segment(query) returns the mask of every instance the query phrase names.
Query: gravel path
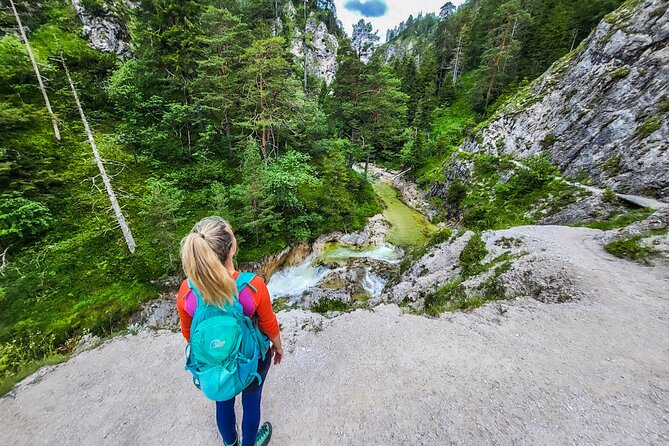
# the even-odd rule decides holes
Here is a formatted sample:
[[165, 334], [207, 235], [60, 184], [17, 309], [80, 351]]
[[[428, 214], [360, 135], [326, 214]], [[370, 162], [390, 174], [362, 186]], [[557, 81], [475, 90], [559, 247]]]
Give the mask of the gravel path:
[[[400, 312], [398, 307], [384, 304], [371, 311], [361, 310], [329, 320], [299, 310], [280, 314], [288, 351], [283, 364], [271, 370], [265, 392], [263, 417], [274, 422], [274, 445], [369, 445], [502, 444], [527, 445], [600, 444], [623, 445], [669, 444], [669, 272], [666, 267], [646, 267], [610, 257], [596, 242], [597, 231], [555, 227], [527, 227], [510, 229], [538, 243], [560, 248], [565, 261], [584, 272], [579, 282], [588, 298], [550, 306], [528, 299], [489, 305], [472, 312], [447, 314], [436, 320]], [[212, 405], [194, 389], [183, 366], [183, 341], [179, 333], [149, 331], [114, 339], [100, 347], [78, 355], [65, 364], [41, 370], [0, 400], [0, 421], [4, 444], [52, 445], [56, 444], [191, 445], [218, 445]]]

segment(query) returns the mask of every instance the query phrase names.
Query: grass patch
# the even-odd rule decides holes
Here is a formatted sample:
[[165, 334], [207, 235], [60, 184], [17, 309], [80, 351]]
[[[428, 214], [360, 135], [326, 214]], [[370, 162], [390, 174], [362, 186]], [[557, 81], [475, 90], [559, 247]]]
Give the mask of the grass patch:
[[472, 236], [460, 254], [459, 259], [460, 260], [461, 276], [466, 279], [467, 278], [472, 277], [484, 271], [486, 267], [482, 262], [488, 252], [482, 239], [480, 234], [478, 233]]
[[625, 66], [619, 68], [611, 72], [611, 76], [613, 80], [617, 80], [625, 78], [630, 74], [631, 70], [630, 66], [625, 65]]
[[601, 165], [602, 169], [606, 172], [609, 177], [614, 176], [620, 173], [621, 167], [621, 162], [622, 158], [620, 154], [618, 154], [608, 159]]
[[558, 170], [543, 156], [534, 156], [523, 160], [524, 168], [514, 165], [510, 159], [478, 154], [474, 162], [474, 176], [468, 184], [468, 194], [462, 203], [463, 225], [474, 230], [503, 229], [508, 227], [535, 223], [540, 217], [551, 215], [578, 199], [585, 192], [569, 184], [559, 176]]
[[648, 257], [655, 251], [653, 249], [647, 246], [643, 245], [642, 241], [644, 237], [642, 236], [635, 236], [633, 237], [626, 237], [607, 244], [604, 248], [606, 251], [615, 256], [621, 258], [636, 261], [641, 263], [650, 264]]
[[311, 305], [310, 311], [325, 315], [326, 314], [331, 311], [342, 312], [348, 311], [351, 308], [349, 304], [338, 299], [322, 298], [317, 302]]
[[660, 129], [661, 125], [660, 117], [656, 116], [645, 120], [642, 125], [637, 128], [635, 132], [635, 136], [642, 138], [646, 138], [650, 135], [656, 131]]
[[437, 316], [450, 308], [451, 303], [456, 302], [460, 303], [466, 300], [467, 297], [464, 289], [462, 286], [463, 279], [459, 278], [454, 279], [454, 280], [447, 282], [436, 290], [435, 292], [430, 294], [425, 297], [425, 313], [431, 316]]
[[594, 229], [607, 230], [615, 229], [627, 226], [634, 222], [643, 220], [655, 212], [652, 208], [644, 208], [642, 209], [621, 214], [617, 214], [605, 220], [593, 222], [583, 225], [582, 226]]
[[274, 299], [272, 302], [273, 311], [276, 313], [286, 309], [290, 307], [287, 305], [288, 299], [287, 297], [282, 297], [280, 298]]
[[354, 303], [362, 303], [366, 302], [370, 299], [371, 295], [367, 292], [359, 292], [361, 293], [356, 293], [351, 296], [351, 301]]

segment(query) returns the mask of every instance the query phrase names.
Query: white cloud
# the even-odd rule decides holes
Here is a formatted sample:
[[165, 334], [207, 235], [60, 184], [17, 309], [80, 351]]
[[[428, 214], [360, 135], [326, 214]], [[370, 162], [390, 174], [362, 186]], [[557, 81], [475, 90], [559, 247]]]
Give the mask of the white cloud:
[[[381, 42], [385, 41], [386, 31], [395, 27], [401, 22], [406, 20], [410, 15], [417, 16], [420, 12], [427, 13], [431, 12], [438, 13], [442, 5], [449, 0], [385, 0], [388, 7], [387, 12], [381, 17], [364, 17], [357, 12], [348, 11], [344, 6], [347, 0], [335, 0], [337, 11], [337, 16], [343, 23], [345, 32], [350, 36], [352, 32], [352, 28], [353, 24], [358, 22], [361, 18], [372, 23], [374, 29], [379, 31], [379, 35]], [[464, 0], [450, 0], [456, 5], [462, 4]]]

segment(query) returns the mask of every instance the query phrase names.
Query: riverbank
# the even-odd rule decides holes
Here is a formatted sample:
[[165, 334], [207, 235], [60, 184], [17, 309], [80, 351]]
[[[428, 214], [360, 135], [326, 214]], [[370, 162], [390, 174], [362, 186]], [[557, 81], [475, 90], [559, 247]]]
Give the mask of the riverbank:
[[[405, 254], [423, 245], [437, 228], [422, 214], [400, 199], [400, 189], [396, 189], [392, 180], [398, 174], [371, 164], [368, 173], [376, 195], [383, 205], [383, 212], [372, 217], [361, 231], [348, 233], [336, 232], [321, 236], [310, 246], [298, 245], [268, 259], [257, 267], [257, 271], [266, 278], [273, 299], [281, 299], [282, 304], [311, 308], [321, 300], [336, 301], [335, 307], [349, 307], [353, 304], [361, 305], [368, 300], [379, 298], [387, 282], [396, 276], [400, 261]], [[331, 307], [327, 304], [322, 310]]]

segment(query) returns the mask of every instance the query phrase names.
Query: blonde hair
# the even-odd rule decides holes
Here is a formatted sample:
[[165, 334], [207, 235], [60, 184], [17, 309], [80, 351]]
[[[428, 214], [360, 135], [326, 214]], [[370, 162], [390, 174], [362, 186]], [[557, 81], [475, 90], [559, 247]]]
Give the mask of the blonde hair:
[[223, 217], [206, 217], [196, 224], [191, 231], [181, 242], [181, 258], [184, 271], [187, 277], [191, 280], [201, 293], [205, 303], [222, 307], [227, 303], [232, 303], [237, 292], [236, 284], [230, 273], [224, 265], [230, 253], [233, 243], [233, 235], [229, 223]]

